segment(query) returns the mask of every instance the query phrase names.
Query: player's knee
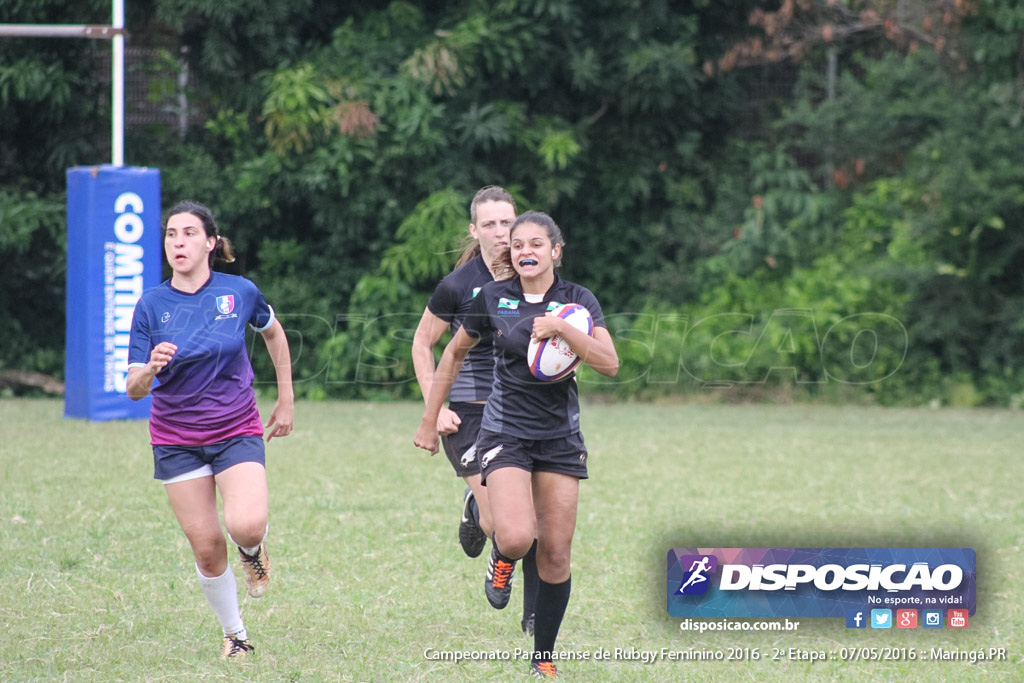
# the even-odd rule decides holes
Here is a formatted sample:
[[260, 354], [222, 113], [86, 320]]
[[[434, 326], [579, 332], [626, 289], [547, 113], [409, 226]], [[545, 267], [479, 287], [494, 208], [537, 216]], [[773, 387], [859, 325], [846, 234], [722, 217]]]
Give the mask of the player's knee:
[[557, 576], [566, 576], [570, 573], [571, 551], [571, 544], [559, 544], [555, 545], [540, 543], [538, 544], [537, 559], [538, 568], [542, 574]]
[[235, 519], [229, 522], [226, 519], [226, 526], [229, 534], [233, 542], [237, 545], [244, 547], [253, 547], [259, 545], [263, 540], [266, 534], [267, 526], [267, 522], [266, 518], [243, 518], [239, 519]]
[[221, 576], [228, 568], [228, 564], [225, 558], [220, 558], [219, 562], [211, 558], [196, 558], [196, 566], [200, 574], [205, 577], [214, 578]]
[[193, 543], [193, 551], [196, 564], [199, 570], [204, 576], [213, 577], [221, 575], [227, 565], [226, 546], [222, 539], [219, 544], [215, 542], [200, 544]]
[[495, 532], [499, 552], [503, 555], [511, 559], [518, 559], [526, 555], [532, 546], [534, 538], [532, 530], [517, 529], [516, 528], [502, 530], [497, 528]]

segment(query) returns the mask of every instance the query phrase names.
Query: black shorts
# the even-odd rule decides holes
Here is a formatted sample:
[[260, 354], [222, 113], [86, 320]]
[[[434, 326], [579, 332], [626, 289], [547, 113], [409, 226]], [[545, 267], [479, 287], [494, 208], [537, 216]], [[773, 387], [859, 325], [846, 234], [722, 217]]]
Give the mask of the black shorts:
[[533, 440], [481, 430], [476, 443], [477, 452], [484, 481], [489, 473], [505, 467], [513, 467], [532, 472], [546, 471], [564, 474], [582, 479], [588, 479], [587, 462], [588, 454], [582, 433], [578, 432], [563, 438]]
[[449, 405], [450, 409], [458, 415], [461, 421], [458, 432], [441, 436], [441, 440], [445, 453], [454, 469], [457, 476], [464, 478], [470, 476], [480, 474], [479, 460], [476, 455], [475, 443], [480, 429], [485, 404], [481, 403], [459, 402], [454, 402]]

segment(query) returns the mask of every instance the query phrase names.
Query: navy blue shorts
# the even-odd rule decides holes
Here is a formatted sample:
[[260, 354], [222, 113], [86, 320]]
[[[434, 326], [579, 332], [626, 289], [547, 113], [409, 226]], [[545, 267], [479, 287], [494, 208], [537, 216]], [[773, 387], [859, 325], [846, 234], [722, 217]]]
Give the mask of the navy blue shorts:
[[170, 479], [178, 481], [203, 476], [214, 476], [234, 465], [245, 462], [256, 462], [265, 466], [265, 444], [260, 436], [240, 436], [209, 445], [195, 446], [161, 445], [153, 445], [154, 461], [154, 478], [169, 483]]
[[482, 476], [485, 482], [489, 473], [505, 467], [513, 467], [532, 472], [546, 471], [564, 474], [581, 479], [588, 479], [587, 462], [588, 454], [581, 431], [562, 438], [537, 440], [527, 439], [481, 430], [476, 443], [477, 455], [480, 462]]
[[449, 405], [450, 409], [458, 415], [461, 421], [458, 431], [448, 435], [442, 435], [441, 440], [445, 453], [455, 471], [456, 475], [463, 478], [480, 474], [480, 465], [476, 453], [475, 443], [480, 429], [485, 403], [454, 402]]

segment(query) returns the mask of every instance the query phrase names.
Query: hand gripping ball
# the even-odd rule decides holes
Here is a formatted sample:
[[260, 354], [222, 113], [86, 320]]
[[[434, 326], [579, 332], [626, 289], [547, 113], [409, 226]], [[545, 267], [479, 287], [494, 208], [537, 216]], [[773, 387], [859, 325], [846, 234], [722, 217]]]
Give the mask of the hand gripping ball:
[[[559, 334], [547, 339], [531, 339], [527, 353], [527, 358], [531, 373], [539, 379], [546, 381], [556, 381], [564, 378], [571, 374], [581, 360]], [[566, 320], [573, 326], [589, 335], [593, 333], [593, 320], [589, 311], [580, 304], [570, 303], [553, 309], [553, 313]]]

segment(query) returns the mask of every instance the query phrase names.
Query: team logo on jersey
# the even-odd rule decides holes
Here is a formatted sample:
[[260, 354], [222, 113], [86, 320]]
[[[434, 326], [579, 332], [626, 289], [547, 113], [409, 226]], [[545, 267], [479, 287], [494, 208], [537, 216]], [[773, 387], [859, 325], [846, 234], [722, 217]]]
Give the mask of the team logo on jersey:
[[170, 312], [164, 312], [161, 317], [160, 321], [162, 322], [160, 323], [166, 323], [169, 321], [171, 316]]
[[547, 311], [551, 311], [563, 306], [563, 304], [555, 301], [550, 301], [546, 309]]
[[496, 314], [500, 316], [519, 316], [518, 308], [520, 303], [520, 301], [516, 299], [510, 299], [501, 297], [498, 301]]
[[472, 298], [475, 298], [481, 289], [481, 287], [474, 287], [472, 291]]
[[225, 295], [216, 297], [216, 305], [218, 312], [225, 315], [231, 313], [234, 309], [235, 304], [234, 295]]

